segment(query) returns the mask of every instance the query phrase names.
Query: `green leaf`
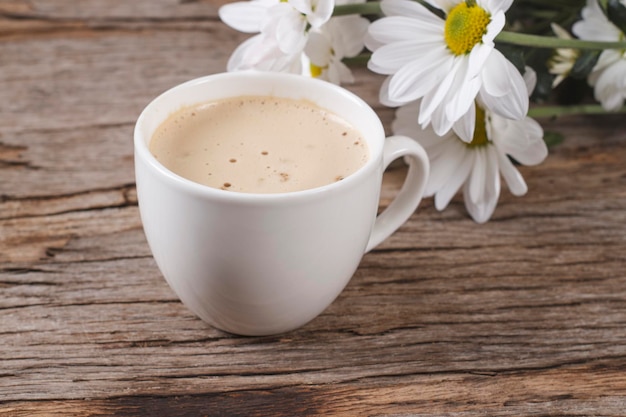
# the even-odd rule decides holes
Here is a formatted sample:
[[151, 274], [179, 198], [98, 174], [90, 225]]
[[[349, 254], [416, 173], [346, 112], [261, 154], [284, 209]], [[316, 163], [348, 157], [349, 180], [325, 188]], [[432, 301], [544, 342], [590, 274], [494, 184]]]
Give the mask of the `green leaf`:
[[619, 28], [622, 33], [626, 33], [626, 7], [618, 0], [608, 0], [607, 5], [606, 13], [609, 20]]
[[579, 57], [576, 61], [571, 70], [569, 75], [574, 78], [582, 79], [587, 77], [592, 70], [596, 64], [601, 53], [600, 51], [587, 50], [589, 51], [583, 51]]
[[548, 147], [552, 147], [557, 145], [564, 141], [564, 136], [561, 134], [557, 132], [551, 131], [545, 131], [544, 134], [544, 141]]

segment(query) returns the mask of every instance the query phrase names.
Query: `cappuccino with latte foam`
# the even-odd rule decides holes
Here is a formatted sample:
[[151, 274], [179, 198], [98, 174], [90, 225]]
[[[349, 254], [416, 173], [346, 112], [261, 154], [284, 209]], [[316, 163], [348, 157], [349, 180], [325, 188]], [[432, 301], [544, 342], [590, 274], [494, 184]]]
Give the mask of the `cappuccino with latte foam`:
[[353, 173], [366, 163], [369, 157], [369, 150], [359, 131], [338, 116], [309, 101], [269, 96], [239, 96], [185, 107], [170, 115], [156, 130], [150, 143], [150, 150], [160, 163], [173, 172], [192, 181], [218, 189], [247, 193], [286, 193], [319, 187], [339, 181]]

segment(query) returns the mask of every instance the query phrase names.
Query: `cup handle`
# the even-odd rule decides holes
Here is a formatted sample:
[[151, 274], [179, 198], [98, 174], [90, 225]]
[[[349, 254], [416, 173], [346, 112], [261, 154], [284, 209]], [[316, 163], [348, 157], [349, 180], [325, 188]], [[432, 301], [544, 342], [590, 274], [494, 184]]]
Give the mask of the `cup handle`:
[[365, 251], [368, 252], [378, 245], [404, 224], [417, 208], [424, 194], [429, 174], [429, 159], [424, 149], [413, 139], [403, 136], [391, 136], [386, 139], [383, 152], [383, 166], [385, 170], [395, 159], [403, 157], [408, 164], [408, 172], [403, 185], [398, 194], [385, 210], [377, 216]]

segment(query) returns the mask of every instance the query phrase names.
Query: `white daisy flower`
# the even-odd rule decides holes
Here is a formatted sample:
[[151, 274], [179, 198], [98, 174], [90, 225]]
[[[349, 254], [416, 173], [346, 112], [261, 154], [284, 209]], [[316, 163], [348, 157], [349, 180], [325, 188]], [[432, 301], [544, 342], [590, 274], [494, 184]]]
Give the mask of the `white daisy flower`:
[[[424, 127], [431, 124], [437, 134], [442, 135], [449, 131], [453, 124], [466, 116], [464, 133], [473, 131], [471, 109], [477, 96], [490, 111], [507, 118], [519, 120], [524, 118], [528, 109], [528, 93], [520, 73], [494, 46], [494, 39], [505, 25], [505, 14], [513, 0], [425, 0], [431, 5], [444, 13], [445, 18], [441, 18], [419, 3], [411, 0], [382, 0], [381, 7], [386, 16], [370, 24], [366, 46], [373, 51], [368, 67], [374, 72], [389, 75], [381, 90], [381, 101], [386, 105], [395, 106], [421, 99], [418, 122]], [[463, 134], [465, 141], [471, 141], [471, 134]]]
[[[580, 54], [579, 50], [568, 48], [558, 48], [548, 62], [548, 66], [550, 74], [556, 75], [552, 85], [553, 88], [559, 85], [570, 73], [574, 65]], [[572, 39], [569, 33], [559, 25], [555, 23], [551, 23], [551, 28], [558, 38], [563, 39]]]
[[[589, 84], [594, 88], [595, 97], [607, 111], [616, 110], [622, 106], [626, 97], [626, 50], [606, 49], [601, 54], [588, 79]], [[573, 33], [581, 39], [595, 41], [622, 41], [626, 35], [612, 23], [608, 20], [596, 0], [587, 0], [587, 4], [582, 11], [582, 20], [574, 24], [572, 28]]]
[[308, 37], [311, 28], [318, 28], [329, 20], [334, 8], [334, 0], [253, 0], [222, 5], [219, 10], [219, 15], [222, 21], [237, 30], [247, 33], [261, 33], [239, 46], [230, 58], [228, 66], [229, 70], [248, 69], [255, 69], [277, 71], [299, 72], [300, 62]]
[[[478, 99], [475, 105], [476, 125], [472, 141], [468, 144], [451, 131], [441, 137], [431, 129], [422, 130], [416, 121], [414, 115], [420, 105], [419, 101], [413, 102], [398, 109], [392, 127], [394, 133], [412, 137], [424, 147], [430, 159], [430, 173], [425, 196], [433, 196], [436, 209], [441, 210], [445, 209], [453, 197], [462, 186], [465, 206], [474, 221], [484, 223], [490, 219], [496, 207], [501, 188], [500, 175], [504, 179], [511, 193], [516, 196], [523, 196], [527, 191], [527, 186], [522, 176], [508, 157], [523, 165], [535, 165], [541, 163], [548, 154], [547, 147], [543, 139], [543, 130], [536, 121], [528, 117], [521, 120], [510, 120], [484, 108]], [[536, 79], [529, 74], [528, 81], [533, 84]]]
[[351, 83], [355, 80], [351, 71], [346, 64], [342, 62], [343, 58], [356, 56], [364, 49], [364, 39], [370, 21], [360, 16], [346, 16], [334, 17], [316, 31], [311, 31], [305, 50], [306, 54], [310, 60], [310, 67], [311, 75], [331, 82], [335, 84]]

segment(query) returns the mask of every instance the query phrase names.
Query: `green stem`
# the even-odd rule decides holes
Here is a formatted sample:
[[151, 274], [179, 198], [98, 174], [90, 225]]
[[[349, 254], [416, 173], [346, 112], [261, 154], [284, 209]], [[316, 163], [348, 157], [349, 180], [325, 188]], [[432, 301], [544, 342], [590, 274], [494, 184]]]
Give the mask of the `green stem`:
[[607, 111], [600, 105], [592, 104], [590, 105], [558, 106], [546, 106], [532, 107], [528, 112], [528, 117], [539, 118], [549, 118], [570, 115], [582, 115], [586, 114], [590, 115], [605, 114], [613, 114], [626, 113], [626, 105], [615, 111]]
[[366, 65], [369, 60], [371, 57], [371, 53], [367, 52], [365, 52], [353, 57], [347, 57], [342, 59], [343, 63], [349, 66], [352, 65]]
[[333, 16], [340, 16], [353, 14], [370, 15], [374, 15], [381, 14], [380, 2], [373, 1], [364, 3], [350, 4], [337, 5], [334, 9]]
[[577, 39], [562, 39], [557, 37], [533, 35], [521, 33], [502, 31], [497, 36], [495, 40], [499, 42], [517, 45], [544, 48], [568, 48], [593, 50], [616, 49], [626, 49], [626, 42], [610, 42], [588, 41]]

